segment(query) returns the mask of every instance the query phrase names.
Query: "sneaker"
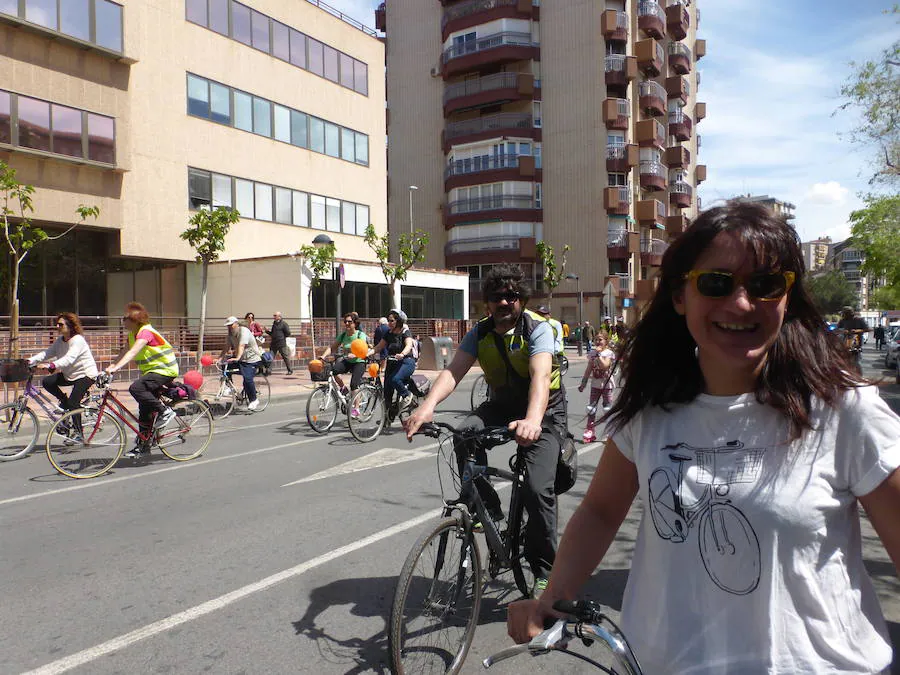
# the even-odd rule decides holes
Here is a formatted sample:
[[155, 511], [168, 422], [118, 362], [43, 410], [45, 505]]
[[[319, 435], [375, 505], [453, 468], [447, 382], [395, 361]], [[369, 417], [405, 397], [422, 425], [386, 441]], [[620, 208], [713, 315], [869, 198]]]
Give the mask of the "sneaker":
[[408, 394], [399, 397], [398, 404], [398, 414], [403, 411], [410, 407], [413, 399], [412, 394]]
[[165, 410], [157, 415], [154, 425], [154, 428], [158, 429], [163, 428], [176, 416], [176, 412], [173, 409], [166, 407]]
[[59, 415], [63, 415], [66, 411], [66, 409], [61, 406], [62, 405], [58, 405], [53, 408], [53, 413]]
[[353, 407], [350, 412], [350, 416], [353, 418], [359, 418], [360, 416], [359, 408]]
[[83, 443], [83, 439], [82, 435], [74, 431], [63, 440], [64, 445], [68, 446], [72, 446]]
[[543, 577], [536, 578], [533, 586], [531, 595], [533, 599], [538, 599], [546, 589], [548, 585], [549, 581], [547, 578]]
[[259, 406], [259, 399], [255, 399], [255, 400], [249, 403], [247, 407], [249, 411], [255, 411]]
[[149, 453], [142, 445], [136, 444], [133, 448], [123, 454], [123, 457], [130, 459], [136, 459], [144, 456]]
[[596, 436], [593, 430], [586, 430], [583, 434], [583, 443], [591, 443], [596, 440]]

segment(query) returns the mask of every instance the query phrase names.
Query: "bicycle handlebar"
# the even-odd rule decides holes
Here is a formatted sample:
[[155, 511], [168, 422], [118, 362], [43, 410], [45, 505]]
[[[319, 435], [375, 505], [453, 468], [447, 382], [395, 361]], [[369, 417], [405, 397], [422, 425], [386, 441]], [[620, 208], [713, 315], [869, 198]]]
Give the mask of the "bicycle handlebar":
[[427, 422], [422, 424], [416, 433], [437, 439], [444, 431], [448, 432], [452, 435], [464, 437], [468, 439], [475, 438], [482, 440], [495, 440], [499, 442], [511, 441], [516, 435], [506, 427], [502, 426], [486, 427], [482, 429], [471, 430], [469, 429], [460, 429], [443, 422]]
[[108, 387], [112, 379], [112, 374], [105, 371], [101, 371], [95, 378], [95, 383], [97, 387], [104, 388]]

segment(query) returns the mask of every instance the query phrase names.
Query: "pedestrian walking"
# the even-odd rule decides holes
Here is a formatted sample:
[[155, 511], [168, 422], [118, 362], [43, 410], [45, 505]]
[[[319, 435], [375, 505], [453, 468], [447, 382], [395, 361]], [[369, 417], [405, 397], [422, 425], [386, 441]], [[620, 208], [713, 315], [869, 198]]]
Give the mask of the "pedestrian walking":
[[885, 336], [885, 329], [883, 325], [879, 324], [874, 330], [874, 335], [876, 350], [881, 351], [884, 344]]
[[291, 336], [291, 332], [287, 323], [283, 320], [281, 312], [277, 311], [273, 315], [273, 323], [271, 328], [265, 331], [271, 337], [270, 350], [274, 361], [275, 357], [280, 354], [286, 365], [287, 374], [291, 375], [293, 371], [290, 354], [287, 348], [287, 338]]
[[589, 321], [585, 320], [584, 325], [581, 336], [583, 341], [584, 347], [585, 350], [589, 350], [595, 336], [595, 330]]
[[598, 408], [602, 403], [602, 411], [606, 412], [612, 407], [613, 384], [612, 379], [613, 365], [615, 361], [615, 353], [609, 347], [609, 341], [607, 333], [601, 330], [594, 339], [594, 347], [588, 355], [588, 361], [578, 391], [583, 392], [589, 380], [591, 387], [585, 429], [583, 433], [583, 442], [590, 443], [596, 441], [595, 426], [595, 421]]
[[255, 316], [252, 312], [248, 312], [244, 317], [244, 321], [246, 326], [257, 341], [258, 344], [263, 345], [265, 338], [265, 330], [261, 323], [255, 320]]

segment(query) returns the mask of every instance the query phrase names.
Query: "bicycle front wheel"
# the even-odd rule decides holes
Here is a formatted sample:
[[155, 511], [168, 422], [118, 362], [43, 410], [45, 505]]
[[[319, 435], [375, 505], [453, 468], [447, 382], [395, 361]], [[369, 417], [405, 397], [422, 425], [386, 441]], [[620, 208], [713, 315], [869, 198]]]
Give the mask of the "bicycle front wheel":
[[383, 392], [372, 384], [363, 384], [351, 395], [348, 407], [348, 426], [353, 437], [360, 442], [364, 443], [374, 440], [382, 431], [386, 417], [386, 411], [384, 403]]
[[46, 448], [49, 461], [60, 474], [73, 478], [92, 478], [102, 475], [111, 469], [124, 451], [126, 443], [126, 435], [120, 421], [103, 409], [89, 409], [72, 410], [61, 416], [50, 430], [47, 437]]
[[175, 403], [171, 406], [176, 414], [172, 421], [164, 428], [158, 431], [157, 444], [166, 456], [176, 461], [188, 461], [201, 455], [209, 445], [213, 432], [213, 419], [209, 408], [206, 403], [201, 400], [183, 400]]
[[476, 410], [479, 406], [490, 398], [490, 388], [485, 379], [484, 375], [480, 375], [473, 384], [470, 396], [470, 400], [471, 410]]
[[389, 650], [392, 671], [395, 675], [433, 672], [455, 674], [461, 670], [476, 630], [481, 597], [481, 560], [474, 536], [466, 531], [460, 518], [450, 517], [443, 519], [420, 537], [408, 556], [400, 575], [393, 603], [389, 629]]
[[258, 373], [254, 378], [254, 382], [257, 394], [258, 406], [255, 410], [255, 412], [260, 412], [266, 409], [269, 403], [271, 394], [270, 385], [268, 379], [265, 375]]
[[328, 385], [319, 385], [312, 393], [307, 400], [306, 415], [309, 426], [318, 433], [324, 433], [330, 430], [337, 419], [339, 404], [337, 397]]
[[522, 491], [524, 487], [520, 484], [514, 487], [516, 497], [510, 505], [510, 520], [508, 536], [511, 543], [510, 552], [510, 562], [516, 586], [525, 598], [530, 598], [533, 593], [535, 578], [530, 565], [525, 556], [527, 531], [528, 527], [528, 513], [524, 506]]
[[212, 381], [209, 383], [216, 386], [207, 390], [201, 387], [200, 397], [208, 406], [213, 419], [223, 419], [232, 413], [236, 403], [236, 392], [230, 385], [224, 382], [217, 383]]
[[16, 403], [0, 406], [0, 461], [9, 461], [18, 459], [25, 456], [34, 446], [37, 441], [39, 432], [39, 422], [34, 412], [25, 406], [21, 410]]

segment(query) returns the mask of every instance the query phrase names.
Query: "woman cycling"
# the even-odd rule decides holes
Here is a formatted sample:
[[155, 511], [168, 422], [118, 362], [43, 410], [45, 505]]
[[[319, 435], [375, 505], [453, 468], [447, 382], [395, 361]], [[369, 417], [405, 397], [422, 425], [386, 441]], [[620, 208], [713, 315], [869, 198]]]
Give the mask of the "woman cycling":
[[350, 312], [343, 317], [344, 329], [335, 339], [334, 343], [326, 349], [322, 356], [323, 360], [333, 354], [333, 372], [337, 383], [342, 390], [346, 392], [344, 383], [340, 375], [351, 372], [350, 390], [354, 390], [359, 386], [365, 371], [365, 359], [358, 358], [351, 353], [350, 345], [354, 340], [359, 339], [366, 341], [366, 334], [359, 329], [360, 321], [357, 312]]
[[662, 260], [658, 290], [622, 349], [623, 387], [607, 418], [610, 436], [586, 496], [565, 529], [548, 587], [540, 598], [509, 606], [508, 632], [520, 643], [539, 633], [556, 600], [574, 598], [605, 554], [637, 495], [644, 507], [622, 606], [622, 625], [646, 673], [680, 675], [787, 673], [881, 673], [891, 664], [891, 646], [876, 595], [863, 563], [859, 511], [861, 504], [896, 567], [900, 567], [900, 421], [871, 386], [852, 373], [839, 341], [827, 334], [805, 286], [803, 258], [795, 230], [764, 206], [737, 200], [702, 213], [669, 247]]
[[407, 325], [407, 315], [399, 309], [392, 309], [387, 315], [389, 330], [381, 341], [372, 349], [375, 354], [386, 348], [389, 356], [386, 368], [384, 385], [385, 401], [390, 405], [395, 390], [399, 393], [398, 408], [398, 414], [408, 407], [412, 400], [412, 395], [408, 389], [407, 382], [415, 370], [417, 355], [415, 351], [414, 339]]
[[[60, 405], [56, 412], [60, 413], [80, 407], [81, 400], [96, 378], [98, 370], [90, 348], [83, 335], [83, 330], [79, 317], [70, 311], [57, 314], [55, 321], [59, 336], [47, 350], [38, 353], [29, 358], [29, 363], [33, 365], [39, 363], [50, 370], [51, 374], [42, 379], [43, 388], [58, 399]], [[63, 386], [73, 388], [68, 397], [60, 390]]]

